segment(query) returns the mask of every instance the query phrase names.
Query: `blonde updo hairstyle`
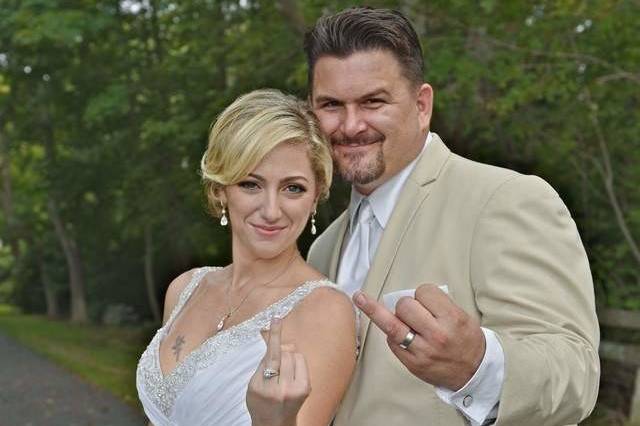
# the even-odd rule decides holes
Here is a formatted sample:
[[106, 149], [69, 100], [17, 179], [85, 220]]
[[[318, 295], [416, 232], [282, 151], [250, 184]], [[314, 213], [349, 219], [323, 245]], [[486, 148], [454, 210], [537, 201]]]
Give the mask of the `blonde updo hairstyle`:
[[253, 91], [239, 97], [220, 114], [211, 129], [207, 148], [201, 160], [201, 173], [210, 211], [216, 218], [221, 215], [222, 204], [219, 195], [223, 187], [238, 183], [257, 167], [266, 155], [278, 145], [282, 143], [300, 144], [307, 147], [312, 169], [315, 175], [318, 201], [328, 198], [332, 177], [332, 161], [328, 145], [321, 132], [317, 120], [306, 103], [294, 97], [273, 89], [262, 89]]

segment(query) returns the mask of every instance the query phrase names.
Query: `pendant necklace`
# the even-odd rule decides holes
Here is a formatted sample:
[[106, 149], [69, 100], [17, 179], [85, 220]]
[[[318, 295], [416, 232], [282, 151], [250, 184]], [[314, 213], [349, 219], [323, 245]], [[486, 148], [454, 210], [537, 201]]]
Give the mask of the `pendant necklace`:
[[238, 311], [238, 310], [253, 292], [256, 289], [260, 287], [266, 287], [274, 281], [283, 275], [289, 268], [296, 256], [296, 254], [299, 252], [295, 251], [294, 252], [290, 259], [283, 270], [274, 277], [262, 284], [255, 286], [244, 296], [240, 302], [235, 308], [231, 308], [230, 297], [230, 293], [231, 283], [230, 281], [226, 291], [226, 304], [229, 310], [222, 317], [218, 323], [216, 329], [216, 333], [218, 333], [224, 329], [226, 320], [230, 318], [234, 314]]

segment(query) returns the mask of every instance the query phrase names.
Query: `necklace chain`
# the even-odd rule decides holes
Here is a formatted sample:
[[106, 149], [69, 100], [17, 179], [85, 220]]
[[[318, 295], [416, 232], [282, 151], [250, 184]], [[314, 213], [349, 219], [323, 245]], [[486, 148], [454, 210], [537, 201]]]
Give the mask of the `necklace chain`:
[[226, 304], [228, 308], [227, 313], [224, 314], [218, 323], [216, 329], [217, 333], [223, 330], [226, 322], [231, 316], [235, 314], [252, 293], [258, 288], [262, 288], [266, 287], [284, 274], [289, 268], [293, 261], [296, 257], [297, 251], [295, 251], [291, 257], [282, 271], [277, 274], [272, 278], [264, 283], [254, 286], [242, 299], [235, 308], [231, 307], [230, 299], [231, 281], [229, 283], [226, 290]]

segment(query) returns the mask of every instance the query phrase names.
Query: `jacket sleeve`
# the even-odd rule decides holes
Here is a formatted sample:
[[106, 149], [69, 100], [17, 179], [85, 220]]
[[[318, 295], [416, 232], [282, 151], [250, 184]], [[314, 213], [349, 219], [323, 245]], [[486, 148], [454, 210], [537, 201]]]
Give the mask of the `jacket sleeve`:
[[470, 275], [483, 326], [496, 332], [504, 350], [505, 362], [504, 380], [496, 425], [560, 425], [575, 424], [589, 415], [596, 401], [600, 370], [598, 355], [599, 331], [595, 308], [592, 279], [587, 258], [575, 224], [566, 207], [556, 192], [539, 177], [518, 175], [503, 183], [488, 200], [475, 226], [470, 252]]

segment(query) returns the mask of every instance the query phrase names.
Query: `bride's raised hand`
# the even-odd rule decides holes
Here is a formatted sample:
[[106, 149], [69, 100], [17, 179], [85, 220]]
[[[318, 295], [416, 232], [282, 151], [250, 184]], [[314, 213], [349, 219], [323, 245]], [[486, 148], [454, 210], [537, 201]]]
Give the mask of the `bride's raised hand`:
[[303, 354], [283, 348], [281, 344], [282, 319], [273, 318], [268, 334], [266, 354], [249, 382], [246, 401], [252, 420], [252, 426], [287, 426], [296, 425], [296, 418], [299, 410], [311, 391], [307, 365]]

